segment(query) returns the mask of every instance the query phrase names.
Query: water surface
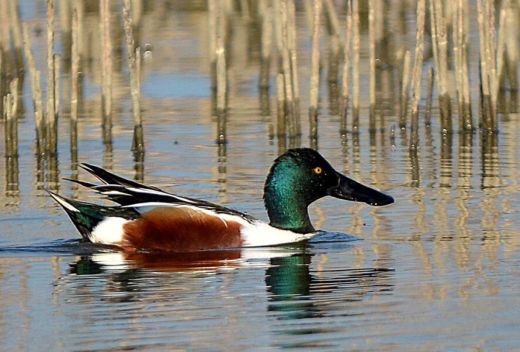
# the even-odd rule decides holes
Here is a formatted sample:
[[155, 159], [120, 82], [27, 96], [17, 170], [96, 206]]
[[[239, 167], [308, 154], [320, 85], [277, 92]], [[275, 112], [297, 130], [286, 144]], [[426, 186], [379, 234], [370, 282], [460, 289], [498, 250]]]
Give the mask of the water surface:
[[[501, 114], [499, 134], [441, 135], [436, 114], [430, 129], [421, 125], [419, 150], [410, 152], [408, 134], [395, 127], [398, 119], [391, 103], [383, 99], [384, 129], [368, 132], [367, 110], [363, 110], [360, 134], [339, 134], [339, 121], [323, 84], [318, 149], [338, 170], [394, 196], [396, 204], [379, 209], [333, 199], [321, 199], [309, 209], [315, 227], [326, 230], [307, 244], [272, 248], [234, 250], [165, 257], [125, 256], [111, 250], [80, 243], [78, 234], [61, 209], [44, 192], [45, 187], [70, 197], [98, 201], [92, 193], [60, 179], [68, 176], [91, 180], [71, 159], [67, 111], [60, 116], [58, 156], [53, 160], [35, 155], [34, 127], [29, 88], [24, 88], [26, 112], [19, 119], [18, 157], [12, 157], [0, 142], [0, 156], [4, 161], [0, 174], [0, 350], [256, 350], [301, 349], [377, 351], [491, 350], [510, 351], [520, 347], [520, 276], [519, 121], [518, 113]], [[186, 9], [157, 4], [144, 9], [139, 39], [153, 48], [144, 65], [142, 86], [146, 155], [137, 162], [130, 150], [132, 139], [132, 117], [126, 77], [116, 89], [113, 141], [103, 145], [98, 90], [94, 80], [86, 81], [84, 106], [79, 124], [79, 161], [100, 165], [121, 174], [177, 193], [224, 204], [266, 220], [262, 199], [263, 181], [271, 164], [281, 150], [272, 130], [277, 117], [274, 88], [267, 108], [258, 98], [258, 46], [244, 37], [258, 35], [245, 19], [237, 18], [236, 45], [230, 72], [230, 111], [227, 122], [227, 145], [216, 145], [217, 121], [212, 112], [207, 42], [207, 20], [204, 6]], [[302, 92], [308, 90], [309, 33], [303, 9], [297, 9], [302, 49]], [[44, 2], [21, 1], [22, 19], [45, 26]], [[302, 98], [302, 146], [307, 146], [306, 92]], [[43, 36], [33, 44], [45, 58]], [[0, 122], [0, 136], [4, 136], [5, 124]]]

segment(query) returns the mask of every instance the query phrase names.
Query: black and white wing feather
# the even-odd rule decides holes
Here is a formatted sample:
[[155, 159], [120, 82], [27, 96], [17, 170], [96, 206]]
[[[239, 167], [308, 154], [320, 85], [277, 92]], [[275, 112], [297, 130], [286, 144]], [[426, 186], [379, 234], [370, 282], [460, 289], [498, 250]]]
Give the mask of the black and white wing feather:
[[255, 221], [256, 219], [244, 213], [209, 202], [205, 201], [176, 195], [162, 190], [153, 186], [149, 186], [121, 177], [99, 167], [93, 165], [82, 163], [81, 167], [98, 178], [104, 184], [98, 185], [82, 181], [73, 180], [69, 180], [91, 189], [105, 196], [109, 199], [127, 208], [137, 207], [144, 208], [150, 206], [159, 206], [163, 204], [167, 206], [177, 205], [182, 206], [189, 206], [215, 212], [219, 214], [226, 214], [238, 216], [250, 222]]

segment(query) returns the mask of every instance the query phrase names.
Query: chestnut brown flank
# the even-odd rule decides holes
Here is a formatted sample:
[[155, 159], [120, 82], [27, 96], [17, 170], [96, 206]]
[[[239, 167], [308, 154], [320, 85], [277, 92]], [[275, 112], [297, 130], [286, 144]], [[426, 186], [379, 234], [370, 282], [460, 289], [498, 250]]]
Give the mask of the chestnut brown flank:
[[241, 225], [237, 222], [231, 220], [225, 221], [217, 217], [187, 208], [165, 208], [156, 209], [143, 214], [141, 218], [127, 223], [123, 226], [124, 233], [122, 243], [122, 248], [128, 251], [142, 250], [173, 252], [186, 252], [209, 249], [214, 249], [234, 247], [240, 247], [243, 243], [240, 233]]

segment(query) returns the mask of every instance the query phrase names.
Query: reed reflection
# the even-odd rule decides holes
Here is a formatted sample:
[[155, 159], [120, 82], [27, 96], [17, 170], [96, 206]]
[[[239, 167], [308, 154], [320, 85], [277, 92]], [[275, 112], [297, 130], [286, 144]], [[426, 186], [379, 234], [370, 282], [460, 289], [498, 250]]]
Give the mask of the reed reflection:
[[498, 135], [495, 133], [481, 133], [481, 187], [482, 189], [498, 187], [500, 184], [498, 145]]
[[8, 206], [17, 206], [19, 203], [20, 190], [19, 185], [19, 165], [18, 142], [18, 119], [16, 115], [14, 118], [6, 119], [4, 126], [5, 156], [5, 194], [8, 201]]

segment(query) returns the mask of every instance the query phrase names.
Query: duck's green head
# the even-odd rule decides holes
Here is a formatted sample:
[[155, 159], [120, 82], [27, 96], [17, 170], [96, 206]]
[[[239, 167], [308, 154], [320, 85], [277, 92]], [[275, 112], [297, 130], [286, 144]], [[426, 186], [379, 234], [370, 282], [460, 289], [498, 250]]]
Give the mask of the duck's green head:
[[376, 206], [388, 205], [394, 202], [392, 197], [369, 187], [363, 185], [339, 173], [316, 151], [308, 148], [290, 149], [277, 158], [271, 168], [265, 184], [264, 193], [264, 201], [270, 220], [270, 224], [278, 228], [290, 230], [301, 233], [307, 233], [315, 231], [310, 221], [307, 208], [312, 202], [327, 195], [346, 200], [362, 202]]

